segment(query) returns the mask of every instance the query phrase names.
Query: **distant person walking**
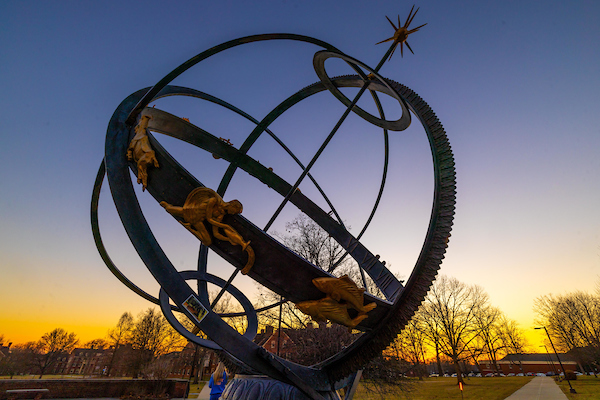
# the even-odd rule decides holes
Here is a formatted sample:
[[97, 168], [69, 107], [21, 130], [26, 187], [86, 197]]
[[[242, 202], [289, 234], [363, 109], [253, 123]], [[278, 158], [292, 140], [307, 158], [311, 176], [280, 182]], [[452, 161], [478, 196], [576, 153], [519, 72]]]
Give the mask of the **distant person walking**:
[[224, 365], [221, 361], [211, 376], [208, 384], [211, 389], [210, 396], [210, 400], [218, 400], [221, 396], [225, 388], [227, 381], [227, 373]]

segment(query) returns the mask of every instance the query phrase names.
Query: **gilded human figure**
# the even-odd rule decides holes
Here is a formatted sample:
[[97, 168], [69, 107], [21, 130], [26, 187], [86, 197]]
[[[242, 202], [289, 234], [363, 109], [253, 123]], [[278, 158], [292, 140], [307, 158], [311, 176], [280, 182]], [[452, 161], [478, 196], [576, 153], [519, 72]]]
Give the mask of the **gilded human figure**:
[[[248, 255], [248, 260], [246, 265], [241, 272], [246, 275], [250, 270], [255, 260], [254, 253], [249, 241], [245, 241], [239, 233], [231, 226], [222, 222], [223, 219], [226, 214], [234, 215], [239, 214], [244, 210], [242, 204], [237, 200], [226, 202], [222, 199], [220, 195], [210, 188], [200, 187], [193, 190], [189, 193], [183, 206], [174, 206], [164, 201], [159, 203], [168, 212], [172, 215], [183, 220], [181, 223], [201, 241], [205, 246], [211, 246], [214, 237], [220, 240], [227, 241], [233, 245], [239, 245]], [[212, 237], [205, 224], [205, 220], [211, 226]]]
[[147, 133], [148, 124], [151, 117], [144, 114], [135, 128], [135, 135], [128, 147], [126, 156], [128, 160], [136, 162], [138, 171], [137, 178], [137, 184], [141, 183], [143, 192], [147, 188], [148, 176], [147, 169], [149, 165], [158, 168], [159, 164], [154, 151], [151, 147]]

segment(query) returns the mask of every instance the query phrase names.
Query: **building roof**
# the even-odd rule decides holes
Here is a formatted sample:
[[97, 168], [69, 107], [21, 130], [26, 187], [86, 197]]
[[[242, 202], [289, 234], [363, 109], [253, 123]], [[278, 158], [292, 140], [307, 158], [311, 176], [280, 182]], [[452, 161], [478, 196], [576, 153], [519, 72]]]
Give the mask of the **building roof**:
[[89, 354], [93, 355], [97, 353], [105, 353], [109, 351], [112, 351], [112, 349], [102, 349], [82, 348], [76, 348], [72, 350], [71, 354], [76, 356], [80, 356], [85, 354]]
[[[522, 363], [529, 363], [533, 362], [538, 363], [547, 363], [549, 362], [558, 363], [558, 358], [557, 360], [556, 354], [550, 353], [520, 353], [518, 354], [510, 354], [499, 360], [499, 362]], [[575, 358], [569, 354], [561, 353], [559, 356], [561, 362], [573, 362], [577, 362]]]

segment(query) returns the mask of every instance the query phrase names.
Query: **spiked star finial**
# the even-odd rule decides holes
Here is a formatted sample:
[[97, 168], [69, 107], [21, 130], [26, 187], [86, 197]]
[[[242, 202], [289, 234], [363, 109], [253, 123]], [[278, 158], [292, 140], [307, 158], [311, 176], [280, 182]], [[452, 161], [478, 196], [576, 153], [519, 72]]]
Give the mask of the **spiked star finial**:
[[427, 24], [424, 24], [415, 28], [408, 30], [408, 28], [418, 11], [418, 9], [413, 13], [414, 5], [413, 5], [405, 23], [402, 27], [401, 25], [400, 18], [398, 14], [398, 28], [386, 15], [386, 19], [388, 20], [395, 30], [395, 32], [393, 36], [376, 44], [387, 42], [393, 40], [393, 49], [389, 57], [390, 60], [398, 44], [400, 44], [401, 50], [401, 56], [403, 56], [403, 45], [406, 44], [407, 48], [414, 54], [410, 46], [407, 41], [407, 37], [411, 34], [418, 31], [422, 27]]

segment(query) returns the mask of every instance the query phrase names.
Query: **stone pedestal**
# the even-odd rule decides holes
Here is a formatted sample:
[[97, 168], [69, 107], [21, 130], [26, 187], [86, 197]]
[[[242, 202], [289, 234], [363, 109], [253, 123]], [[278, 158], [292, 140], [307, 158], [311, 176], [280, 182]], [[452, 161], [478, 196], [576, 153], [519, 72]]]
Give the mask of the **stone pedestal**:
[[[236, 377], [229, 382], [221, 398], [223, 400], [310, 400], [312, 399], [294, 386], [286, 384], [263, 375], [236, 375]], [[320, 392], [324, 399], [329, 400], [341, 400], [336, 392]]]

